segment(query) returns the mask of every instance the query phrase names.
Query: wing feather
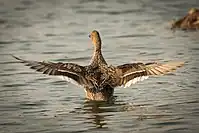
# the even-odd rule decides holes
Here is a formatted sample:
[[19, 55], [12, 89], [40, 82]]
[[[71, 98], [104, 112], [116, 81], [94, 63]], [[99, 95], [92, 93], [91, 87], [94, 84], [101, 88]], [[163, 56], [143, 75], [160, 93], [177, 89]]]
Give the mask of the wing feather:
[[117, 65], [117, 69], [119, 69], [121, 73], [120, 75], [120, 79], [119, 86], [129, 87], [131, 85], [136, 83], [140, 81], [142, 81], [146, 79], [150, 76], [157, 75], [163, 75], [171, 72], [184, 65], [184, 62], [170, 62], [165, 64], [161, 64], [154, 62], [150, 62], [152, 63], [145, 63], [147, 64], [139, 63], [126, 64], [118, 66]]
[[18, 60], [22, 63], [25, 63], [26, 66], [30, 66], [30, 68], [35, 70], [44, 74], [53, 75], [62, 77], [62, 79], [66, 80], [73, 83], [73, 84], [77, 84], [78, 83], [79, 85], [83, 85], [84, 71], [84, 67], [76, 64], [70, 63], [63, 63], [59, 62], [59, 63], [46, 62], [30, 61], [21, 59], [17, 57], [13, 56], [14, 58]]

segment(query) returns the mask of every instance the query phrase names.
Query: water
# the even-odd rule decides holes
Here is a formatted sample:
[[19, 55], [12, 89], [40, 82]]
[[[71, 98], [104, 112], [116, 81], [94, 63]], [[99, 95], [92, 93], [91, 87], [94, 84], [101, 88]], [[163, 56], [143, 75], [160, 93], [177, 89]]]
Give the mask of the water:
[[[196, 133], [199, 129], [199, 89], [198, 91], [199, 83], [199, 32], [188, 32], [180, 31], [172, 32], [169, 28], [169, 20], [183, 16], [190, 7], [198, 7], [199, 3], [195, 0], [181, 0], [177, 1], [165, 0], [160, 1], [156, 0], [135, 1], [125, 0], [115, 0], [110, 1], [102, 0], [75, 0], [71, 1], [57, 0], [42, 0], [38, 1], [34, 0], [1, 0], [0, 3], [0, 105], [0, 133], [31, 133], [40, 132], [45, 133], [90, 132], [121, 132], [148, 133], [152, 132], [179, 133]], [[54, 77], [40, 74], [29, 69], [12, 58], [9, 54], [13, 54], [25, 59], [69, 62], [74, 62], [83, 65], [88, 64], [91, 57], [93, 47], [87, 35], [94, 29], [99, 30], [101, 34], [103, 42], [103, 54], [109, 64], [117, 65], [125, 63], [143, 61], [141, 62], [155, 61], [164, 62], [174, 60], [185, 61], [185, 66], [174, 73], [163, 77], [153, 77], [128, 88], [115, 88], [116, 101], [114, 103], [92, 102], [86, 102], [83, 89]]]

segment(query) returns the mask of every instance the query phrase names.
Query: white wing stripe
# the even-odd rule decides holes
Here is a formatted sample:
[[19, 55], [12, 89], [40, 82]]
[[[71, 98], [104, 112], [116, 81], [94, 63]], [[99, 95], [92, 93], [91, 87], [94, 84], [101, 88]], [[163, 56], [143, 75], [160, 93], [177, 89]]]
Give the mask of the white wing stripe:
[[80, 76], [75, 73], [67, 70], [58, 69], [57, 71], [61, 72], [65, 72], [73, 74], [78, 76]]
[[80, 86], [76, 81], [66, 76], [55, 76], [61, 79], [62, 80], [64, 80], [78, 86]]
[[133, 84], [138, 83], [136, 82], [142, 81], [148, 78], [150, 76], [140, 76], [142, 77], [137, 77], [129, 81], [125, 84], [124, 88], [129, 87]]
[[144, 72], [146, 70], [141, 70], [137, 71], [134, 71], [130, 73], [128, 73], [122, 76], [123, 77], [133, 74], [138, 73]]

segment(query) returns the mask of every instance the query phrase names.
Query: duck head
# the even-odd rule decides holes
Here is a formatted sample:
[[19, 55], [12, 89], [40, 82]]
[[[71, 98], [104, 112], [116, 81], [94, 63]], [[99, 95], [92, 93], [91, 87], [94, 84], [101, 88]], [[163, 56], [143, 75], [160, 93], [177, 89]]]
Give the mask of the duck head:
[[94, 30], [89, 34], [89, 38], [91, 38], [92, 43], [97, 50], [100, 50], [101, 48], [101, 40], [99, 32], [95, 30]]
[[195, 8], [191, 8], [188, 12], [189, 15], [191, 15], [197, 12], [199, 10]]

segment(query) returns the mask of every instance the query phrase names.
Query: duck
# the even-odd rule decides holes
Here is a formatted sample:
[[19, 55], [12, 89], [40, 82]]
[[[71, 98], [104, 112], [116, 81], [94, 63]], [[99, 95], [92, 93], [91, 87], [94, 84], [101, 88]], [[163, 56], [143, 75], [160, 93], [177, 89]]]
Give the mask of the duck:
[[171, 29], [175, 29], [190, 30], [198, 30], [199, 28], [199, 9], [195, 8], [191, 8], [188, 12], [187, 15], [186, 15], [182, 18], [176, 21], [172, 21], [171, 28]]
[[151, 76], [160, 75], [164, 75], [171, 72], [184, 65], [184, 62], [168, 62], [163, 64], [155, 62], [143, 63], [139, 62], [133, 63], [129, 63], [116, 66], [110, 65], [107, 63], [102, 54], [102, 41], [99, 32], [96, 30], [94, 30], [88, 35], [91, 40], [94, 48], [92, 57], [89, 64], [84, 66], [77, 64], [73, 63], [69, 63], [41, 61], [37, 61], [25, 60], [20, 58], [13, 55], [12, 56], [16, 59], [33, 69], [44, 74], [58, 76], [67, 81], [80, 86], [85, 90], [87, 100], [96, 101], [108, 101], [114, 98], [114, 88], [119, 87], [125, 87], [123, 88], [129, 87], [137, 82], [142, 81], [146, 79]]

